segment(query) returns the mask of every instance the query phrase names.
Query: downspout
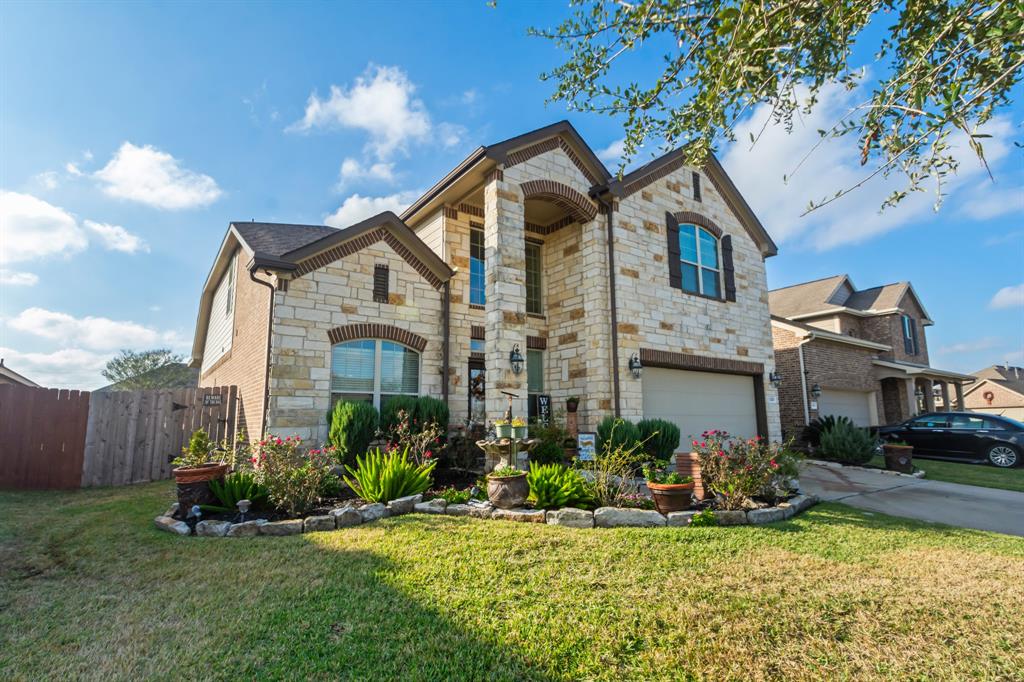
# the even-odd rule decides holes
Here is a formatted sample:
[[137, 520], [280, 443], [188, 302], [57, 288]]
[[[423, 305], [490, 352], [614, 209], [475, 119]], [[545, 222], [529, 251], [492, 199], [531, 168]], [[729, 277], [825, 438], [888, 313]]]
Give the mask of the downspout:
[[801, 341], [798, 345], [798, 352], [800, 373], [802, 394], [802, 401], [805, 426], [810, 424], [808, 397], [807, 382], [803, 349], [804, 344], [808, 343], [813, 338], [809, 337]]
[[[265, 434], [269, 417], [269, 376], [271, 364], [271, 354], [273, 319], [275, 288], [273, 284], [256, 278], [256, 267], [252, 267], [249, 271], [250, 280], [268, 288], [270, 292], [269, 301], [266, 346], [266, 361], [264, 371], [264, 383], [261, 431], [260, 438]], [[251, 441], [251, 433], [249, 437]]]
[[443, 286], [442, 311], [442, 325], [443, 329], [442, 350], [442, 396], [446, 406], [449, 400], [449, 376], [450, 354], [450, 280], [446, 280]]
[[613, 229], [614, 225], [614, 210], [612, 201], [607, 202], [598, 195], [595, 199], [606, 209], [607, 219], [607, 238], [609, 273], [611, 338], [611, 353], [613, 376], [613, 404], [615, 417], [621, 417], [618, 343], [617, 320], [617, 306], [614, 243]]

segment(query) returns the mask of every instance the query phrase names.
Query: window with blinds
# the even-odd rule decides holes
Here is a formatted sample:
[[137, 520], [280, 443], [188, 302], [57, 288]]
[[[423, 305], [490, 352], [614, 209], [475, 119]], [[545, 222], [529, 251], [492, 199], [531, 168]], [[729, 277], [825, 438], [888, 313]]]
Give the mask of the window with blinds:
[[338, 400], [367, 401], [379, 409], [383, 402], [396, 395], [419, 395], [419, 354], [413, 350], [394, 342], [368, 339], [337, 344], [332, 349], [331, 387], [332, 403]]

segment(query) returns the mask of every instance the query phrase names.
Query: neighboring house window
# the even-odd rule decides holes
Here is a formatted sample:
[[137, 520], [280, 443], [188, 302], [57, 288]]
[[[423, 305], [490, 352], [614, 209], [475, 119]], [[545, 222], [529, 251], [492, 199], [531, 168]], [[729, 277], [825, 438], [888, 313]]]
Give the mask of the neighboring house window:
[[537, 400], [537, 396], [543, 393], [544, 389], [544, 380], [543, 351], [539, 350], [527, 350], [526, 356], [527, 368], [528, 410], [528, 419], [534, 419], [538, 417]]
[[902, 319], [903, 334], [905, 350], [906, 354], [911, 355], [917, 355], [919, 350], [916, 321], [909, 316], [903, 314]]
[[227, 292], [225, 310], [225, 315], [230, 315], [233, 308], [233, 301], [235, 293], [235, 279], [236, 257], [230, 261], [227, 276]]
[[485, 305], [485, 262], [484, 233], [482, 229], [470, 228], [470, 303], [476, 305]]
[[419, 353], [396, 342], [370, 339], [335, 344], [332, 349], [331, 390], [332, 405], [337, 400], [365, 401], [372, 404], [379, 410], [395, 395], [419, 395]]
[[720, 298], [718, 241], [711, 232], [691, 224], [680, 224], [679, 235], [682, 290], [718, 298]]
[[540, 245], [532, 242], [527, 242], [525, 248], [526, 286], [526, 313], [542, 314], [542, 272], [541, 249]]

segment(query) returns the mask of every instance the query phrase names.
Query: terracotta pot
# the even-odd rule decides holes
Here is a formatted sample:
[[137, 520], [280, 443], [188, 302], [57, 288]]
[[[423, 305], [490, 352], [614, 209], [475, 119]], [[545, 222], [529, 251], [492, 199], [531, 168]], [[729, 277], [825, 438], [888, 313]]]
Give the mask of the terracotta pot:
[[227, 472], [229, 468], [229, 464], [222, 462], [211, 462], [195, 467], [176, 467], [172, 472], [177, 483], [189, 483], [206, 482], [223, 477]]
[[219, 503], [209, 487], [209, 481], [222, 479], [230, 467], [227, 463], [217, 462], [212, 462], [198, 467], [179, 467], [172, 470], [177, 484], [178, 514], [179, 518], [185, 518], [192, 506], [197, 505], [213, 505]]
[[672, 484], [663, 484], [647, 482], [647, 486], [651, 493], [657, 511], [664, 515], [670, 512], [687, 510], [691, 507], [693, 500], [694, 483]]
[[913, 473], [914, 468], [912, 459], [913, 447], [908, 445], [883, 444], [883, 448], [886, 465], [886, 470], [897, 471], [903, 473]]
[[520, 475], [511, 477], [488, 477], [487, 491], [490, 502], [496, 507], [503, 509], [508, 509], [520, 507], [525, 503], [529, 490], [525, 473]]

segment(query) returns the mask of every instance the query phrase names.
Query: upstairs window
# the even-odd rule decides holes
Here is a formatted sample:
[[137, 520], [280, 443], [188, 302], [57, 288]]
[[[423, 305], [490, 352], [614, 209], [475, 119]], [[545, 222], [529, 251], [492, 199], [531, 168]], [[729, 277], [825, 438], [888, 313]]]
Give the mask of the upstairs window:
[[902, 321], [903, 337], [904, 341], [905, 351], [907, 355], [917, 355], [919, 351], [917, 328], [916, 320], [907, 315], [902, 315]]
[[395, 395], [419, 395], [419, 353], [396, 342], [372, 339], [335, 344], [332, 349], [331, 390], [332, 405], [336, 400], [364, 401], [372, 404], [379, 410]]
[[680, 224], [679, 229], [679, 238], [681, 269], [681, 282], [683, 290], [720, 299], [720, 265], [717, 238], [709, 231], [691, 224]]
[[527, 242], [525, 248], [526, 302], [526, 312], [530, 314], [542, 314], [542, 272], [541, 247], [538, 243]]
[[470, 228], [470, 304], [477, 305], [485, 305], [485, 262], [484, 233], [482, 229]]

